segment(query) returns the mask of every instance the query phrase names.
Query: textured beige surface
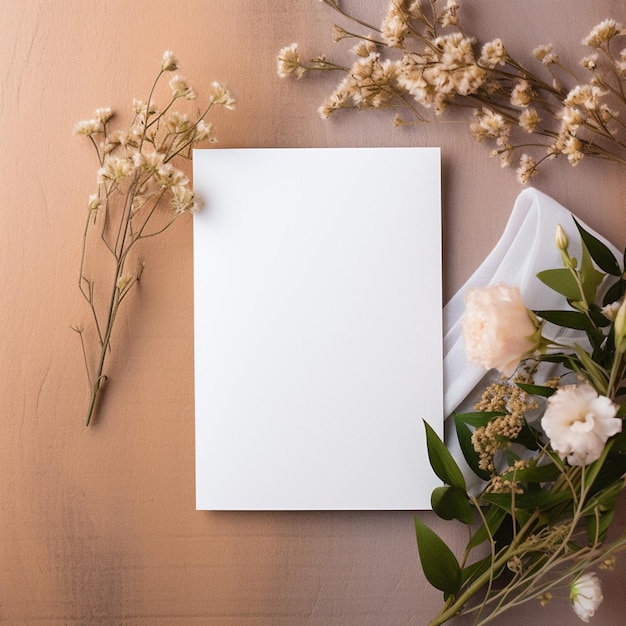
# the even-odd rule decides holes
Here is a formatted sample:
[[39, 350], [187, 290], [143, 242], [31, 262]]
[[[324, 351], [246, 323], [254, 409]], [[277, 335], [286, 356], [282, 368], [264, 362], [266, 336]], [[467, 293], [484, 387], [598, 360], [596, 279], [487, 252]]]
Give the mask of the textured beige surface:
[[[0, 3], [0, 483], [0, 622], [10, 624], [286, 624], [423, 625], [441, 600], [424, 582], [418, 563], [410, 513], [210, 513], [194, 511], [194, 447], [191, 222], [181, 223], [144, 253], [147, 271], [127, 313], [120, 317], [110, 365], [110, 383], [96, 427], [85, 431], [81, 423], [88, 398], [78, 341], [68, 326], [87, 318], [76, 285], [86, 197], [93, 190], [96, 165], [87, 143], [71, 135], [72, 124], [102, 105], [126, 110], [132, 97], [144, 97], [163, 50], [175, 49], [185, 73], [202, 94], [214, 78], [228, 82], [240, 96], [237, 111], [217, 120], [222, 146], [346, 146], [441, 145], [444, 154], [445, 292], [448, 298], [487, 254], [501, 232], [519, 188], [512, 171], [502, 170], [467, 136], [463, 125], [453, 122], [393, 130], [387, 114], [343, 115], [322, 123], [315, 111], [335, 81], [329, 77], [283, 82], [275, 76], [274, 57], [279, 47], [297, 40], [310, 56], [330, 49], [331, 12], [316, 0], [175, 0], [73, 0], [20, 0]], [[580, 38], [605, 16], [626, 20], [623, 0], [465, 0], [466, 24], [483, 41], [498, 34], [519, 54], [548, 41], [581, 57]], [[590, 162], [573, 171], [560, 162], [535, 182], [620, 247], [626, 243], [626, 197], [622, 171]], [[605, 576], [605, 601], [593, 624], [621, 624], [626, 567], [622, 558], [615, 573]], [[565, 604], [517, 610], [508, 624], [576, 623]], [[349, 2], [377, 22], [387, 1]], [[464, 540], [453, 525], [437, 526], [453, 547]], [[624, 527], [623, 511], [616, 526]]]

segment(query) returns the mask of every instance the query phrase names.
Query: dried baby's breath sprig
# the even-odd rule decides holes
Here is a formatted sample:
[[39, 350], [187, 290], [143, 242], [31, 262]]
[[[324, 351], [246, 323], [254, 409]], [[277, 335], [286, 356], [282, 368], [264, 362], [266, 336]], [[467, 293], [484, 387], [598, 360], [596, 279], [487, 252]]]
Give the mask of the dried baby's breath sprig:
[[581, 79], [575, 70], [563, 64], [550, 43], [533, 48], [530, 62], [524, 64], [513, 58], [501, 38], [495, 38], [479, 47], [475, 38], [464, 30], [462, 24], [462, 3], [457, 1], [390, 0], [379, 29], [350, 14], [335, 0], [321, 0], [329, 7], [361, 28], [361, 34], [334, 25], [334, 41], [356, 38], [371, 47], [355, 46], [356, 61], [348, 65], [330, 62], [325, 56], [304, 62], [296, 43], [281, 49], [278, 60], [278, 74], [283, 77], [294, 75], [298, 78], [311, 71], [341, 71], [345, 76], [335, 90], [317, 110], [325, 120], [340, 109], [400, 109], [393, 117], [392, 126], [397, 127], [432, 119], [430, 112], [440, 115], [450, 108], [476, 111], [469, 130], [477, 141], [496, 145], [491, 154], [498, 157], [503, 168], [518, 162], [517, 179], [526, 184], [548, 160], [561, 157], [576, 167], [588, 156], [626, 165], [626, 125], [621, 118], [626, 117], [626, 32], [619, 22], [609, 18], [596, 25], [581, 43], [594, 51], [580, 61], [588, 76]]
[[[74, 126], [74, 133], [89, 138], [95, 150], [99, 166], [97, 173], [97, 192], [89, 196], [79, 272], [79, 289], [89, 307], [97, 343], [95, 353], [90, 349], [82, 325], [73, 327], [80, 338], [90, 390], [90, 398], [85, 422], [88, 427], [93, 418], [97, 399], [107, 375], [103, 371], [110, 350], [113, 326], [122, 303], [141, 278], [145, 265], [142, 259], [131, 260], [131, 254], [139, 242], [161, 234], [183, 215], [192, 213], [200, 208], [202, 202], [195, 197], [188, 178], [179, 167], [179, 161], [191, 159], [192, 149], [202, 141], [216, 142], [213, 126], [205, 119], [213, 107], [234, 108], [235, 99], [223, 83], [213, 82], [208, 104], [203, 108], [191, 109], [190, 102], [196, 100], [196, 92], [180, 74], [171, 74], [178, 70], [179, 63], [172, 51], [166, 51], [163, 55], [160, 68], [146, 100], [133, 99], [134, 116], [128, 130], [110, 129], [110, 121], [114, 114], [110, 108], [97, 109], [93, 117]], [[108, 285], [92, 277], [88, 267], [102, 251], [111, 265], [112, 275]], [[154, 95], [159, 82], [169, 74], [170, 97], [163, 109], [158, 109]], [[176, 108], [186, 102], [186, 110], [181, 111]]]

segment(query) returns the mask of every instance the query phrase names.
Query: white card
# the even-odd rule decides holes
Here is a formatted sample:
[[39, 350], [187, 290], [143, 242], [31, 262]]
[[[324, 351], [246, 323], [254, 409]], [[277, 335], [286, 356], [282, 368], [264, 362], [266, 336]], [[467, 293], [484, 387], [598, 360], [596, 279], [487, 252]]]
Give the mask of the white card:
[[229, 149], [193, 151], [194, 188], [206, 206], [194, 219], [196, 452], [197, 510], [415, 510], [430, 508], [430, 492], [440, 483], [431, 470], [426, 451], [423, 418], [442, 436], [443, 429], [440, 156], [438, 148], [344, 148], [335, 149]]

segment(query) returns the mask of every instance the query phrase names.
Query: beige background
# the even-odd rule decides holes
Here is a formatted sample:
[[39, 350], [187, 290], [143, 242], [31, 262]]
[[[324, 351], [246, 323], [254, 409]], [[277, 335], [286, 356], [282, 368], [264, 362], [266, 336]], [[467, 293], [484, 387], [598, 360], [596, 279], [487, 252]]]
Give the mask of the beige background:
[[[0, 3], [0, 485], [0, 622], [10, 624], [367, 624], [376, 625], [425, 624], [441, 599], [425, 582], [418, 565], [411, 512], [215, 513], [194, 511], [194, 445], [191, 221], [182, 222], [143, 253], [148, 264], [140, 288], [118, 325], [109, 372], [110, 382], [98, 422], [88, 431], [81, 425], [88, 397], [78, 341], [68, 326], [87, 319], [76, 284], [86, 198], [93, 191], [96, 164], [87, 142], [71, 135], [72, 125], [102, 105], [126, 111], [133, 97], [144, 97], [164, 49], [173, 49], [179, 56], [184, 73], [205, 96], [212, 79], [224, 80], [239, 93], [238, 110], [217, 120], [221, 146], [346, 146], [441, 145], [444, 154], [445, 294], [451, 296], [496, 243], [520, 188], [511, 170], [503, 170], [467, 137], [465, 125], [451, 122], [394, 130], [388, 114], [338, 115], [331, 122], [320, 121], [315, 110], [335, 83], [333, 76], [283, 82], [275, 76], [275, 53], [282, 46], [297, 40], [308, 55], [331, 51], [329, 28], [335, 16], [317, 0], [134, 0], [18, 0]], [[484, 41], [498, 35], [522, 58], [536, 45], [550, 41], [576, 59], [584, 53], [579, 41], [596, 23], [609, 15], [626, 21], [624, 0], [465, 0], [464, 15], [468, 29]], [[587, 162], [574, 171], [559, 162], [534, 182], [619, 246], [626, 244], [626, 196], [622, 170]], [[620, 624], [626, 569], [622, 558], [615, 573], [604, 575], [605, 601], [593, 623]], [[577, 623], [566, 604], [555, 604], [545, 610], [535, 606], [512, 613], [508, 624]], [[352, 1], [345, 6], [367, 5], [362, 14], [378, 23], [386, 0]], [[448, 524], [436, 526], [452, 545], [465, 539]], [[431, 514], [419, 514], [426, 522], [435, 522]], [[626, 514], [616, 524], [623, 529]]]

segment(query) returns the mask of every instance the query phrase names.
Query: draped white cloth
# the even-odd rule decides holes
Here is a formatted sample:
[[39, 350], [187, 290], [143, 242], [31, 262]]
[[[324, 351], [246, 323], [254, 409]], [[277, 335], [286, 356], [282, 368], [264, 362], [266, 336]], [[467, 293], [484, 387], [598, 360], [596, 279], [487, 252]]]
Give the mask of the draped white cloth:
[[[535, 275], [542, 270], [563, 267], [561, 255], [555, 244], [556, 225], [561, 224], [570, 241], [569, 254], [580, 259], [580, 238], [571, 213], [553, 199], [533, 188], [527, 188], [518, 196], [503, 234], [493, 250], [460, 290], [451, 299], [443, 309], [444, 345], [444, 409], [446, 418], [455, 410], [468, 411], [487, 385], [496, 378], [496, 374], [470, 364], [467, 359], [461, 329], [461, 320], [464, 310], [464, 296], [467, 289], [501, 283], [519, 287], [526, 306], [531, 309], [567, 309], [565, 299], [542, 283]], [[448, 446], [456, 460], [463, 464], [461, 452], [449, 422], [446, 429]], [[619, 261], [621, 256], [618, 250], [604, 238], [579, 221], [584, 228], [606, 244]]]

